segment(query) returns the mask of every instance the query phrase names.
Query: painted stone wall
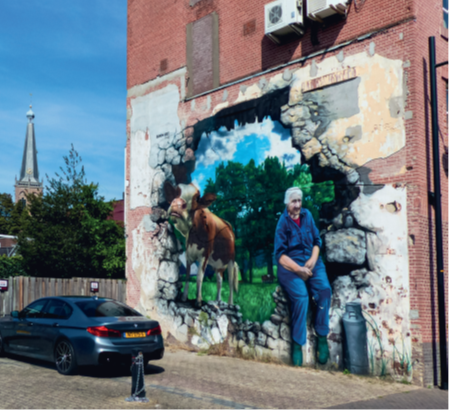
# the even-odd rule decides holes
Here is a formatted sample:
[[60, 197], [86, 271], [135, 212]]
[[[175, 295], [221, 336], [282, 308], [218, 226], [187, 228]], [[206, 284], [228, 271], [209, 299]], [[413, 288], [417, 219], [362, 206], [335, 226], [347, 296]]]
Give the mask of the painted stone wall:
[[[195, 100], [182, 102], [185, 96], [183, 73], [158, 87], [142, 87], [129, 96], [129, 207], [127, 218], [134, 218], [133, 230], [129, 232], [131, 265], [126, 274], [140, 286], [139, 300], [131, 301], [140, 311], [161, 322], [165, 335], [193, 348], [204, 349], [224, 342], [230, 351], [238, 349], [244, 355], [257, 357], [274, 356], [287, 363], [290, 359], [290, 335], [288, 302], [282, 290], [274, 283], [264, 288], [269, 290], [270, 301], [261, 300], [260, 304], [271, 304], [271, 311], [261, 320], [252, 320], [239, 304], [229, 305], [223, 301], [208, 300], [200, 309], [180, 300], [185, 259], [182, 241], [167, 217], [168, 204], [163, 189], [166, 180], [173, 185], [194, 183], [203, 192], [217, 183], [220, 170], [233, 166], [242, 168], [275, 166], [304, 189], [314, 193], [309, 202], [316, 207], [317, 222], [323, 242], [323, 253], [333, 292], [331, 305], [329, 342], [331, 357], [327, 367], [344, 368], [342, 345], [342, 315], [348, 302], [360, 299], [368, 327], [368, 347], [371, 371], [375, 374], [393, 373], [402, 377], [412, 377], [409, 311], [410, 307], [407, 233], [406, 187], [398, 185], [373, 185], [369, 178], [368, 162], [397, 154], [405, 145], [404, 109], [406, 94], [402, 61], [381, 57], [371, 50], [343, 58], [342, 54], [324, 59], [318, 64], [283, 71], [242, 86], [236, 101], [224, 101], [212, 107], [208, 98], [203, 111], [212, 112], [212, 116], [194, 120], [185, 107], [195, 108]], [[253, 289], [245, 285], [250, 265], [265, 269], [273, 263], [262, 248], [247, 265], [241, 256], [242, 285], [238, 296], [242, 306]], [[315, 336], [313, 328], [309, 326], [305, 360], [310, 366], [315, 363]], [[319, 184], [332, 185], [333, 195], [330, 200], [315, 204]], [[235, 217], [242, 221], [248, 211], [242, 211]], [[238, 236], [245, 223], [233, 228]], [[284, 190], [275, 193], [282, 202]], [[216, 203], [215, 212], [225, 212]], [[243, 248], [243, 241], [235, 243]]]

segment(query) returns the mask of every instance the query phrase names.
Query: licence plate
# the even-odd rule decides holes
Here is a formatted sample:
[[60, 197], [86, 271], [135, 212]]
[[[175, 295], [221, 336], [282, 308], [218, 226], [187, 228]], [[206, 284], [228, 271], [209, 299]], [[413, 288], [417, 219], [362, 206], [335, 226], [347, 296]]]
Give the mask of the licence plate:
[[144, 332], [125, 332], [125, 338], [137, 338], [146, 337], [146, 333]]

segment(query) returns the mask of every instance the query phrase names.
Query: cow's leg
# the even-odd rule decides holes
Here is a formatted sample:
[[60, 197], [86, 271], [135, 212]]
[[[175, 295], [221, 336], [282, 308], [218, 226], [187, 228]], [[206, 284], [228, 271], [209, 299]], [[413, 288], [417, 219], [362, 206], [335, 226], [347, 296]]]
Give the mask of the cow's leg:
[[195, 305], [198, 308], [200, 308], [202, 304], [202, 285], [204, 274], [207, 264], [207, 259], [204, 257], [199, 260], [199, 264], [197, 278], [197, 297]]
[[228, 304], [233, 304], [233, 296], [234, 282], [233, 284], [234, 278], [234, 261], [231, 260], [228, 264], [228, 268], [227, 266], [228, 272], [229, 294]]
[[189, 280], [190, 278], [191, 265], [186, 259], [186, 282], [185, 282], [183, 294], [182, 299], [183, 302], [187, 301], [188, 295]]
[[223, 279], [223, 276], [224, 270], [218, 270], [216, 271], [217, 289], [217, 295], [216, 299], [217, 301], [221, 301], [221, 291]]

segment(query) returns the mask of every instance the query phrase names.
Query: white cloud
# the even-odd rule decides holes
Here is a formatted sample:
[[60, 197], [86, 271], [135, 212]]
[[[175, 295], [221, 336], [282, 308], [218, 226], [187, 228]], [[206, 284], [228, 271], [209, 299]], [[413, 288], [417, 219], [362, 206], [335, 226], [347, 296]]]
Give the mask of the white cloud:
[[270, 144], [271, 146], [269, 151], [265, 152], [265, 158], [270, 157], [279, 157], [280, 161], [284, 161], [287, 168], [290, 168], [297, 164], [301, 162], [301, 157], [297, 149], [293, 148], [291, 143], [291, 139], [283, 140], [276, 134], [274, 133], [270, 135]]
[[[291, 167], [295, 164], [300, 163], [300, 155], [297, 149], [293, 148], [291, 142], [291, 138], [282, 139], [283, 135], [275, 131], [276, 125], [270, 118], [266, 118], [260, 123], [256, 122], [251, 124], [240, 125], [236, 124], [234, 129], [228, 131], [222, 127], [220, 130], [212, 132], [209, 136], [203, 135], [196, 153], [197, 161], [197, 166], [201, 165], [207, 167], [217, 162], [233, 160], [239, 143], [248, 136], [255, 136], [262, 139], [267, 137], [270, 142], [270, 148], [265, 153], [261, 153], [263, 158], [272, 157], [278, 157], [281, 161], [284, 160], [287, 167]], [[252, 142], [248, 140], [245, 145], [249, 145]], [[289, 129], [285, 129], [286, 134], [290, 133]]]

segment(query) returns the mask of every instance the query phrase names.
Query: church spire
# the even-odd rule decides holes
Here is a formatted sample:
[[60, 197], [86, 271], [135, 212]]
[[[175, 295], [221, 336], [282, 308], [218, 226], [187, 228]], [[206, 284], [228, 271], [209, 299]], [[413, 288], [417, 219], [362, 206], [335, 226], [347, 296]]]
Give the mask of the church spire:
[[33, 120], [35, 116], [30, 104], [30, 109], [26, 115], [29, 121], [27, 125], [27, 128], [24, 147], [22, 163], [19, 181], [16, 177], [16, 182], [15, 186], [16, 190], [16, 202], [23, 198], [26, 193], [34, 192], [35, 193], [42, 192], [43, 186], [43, 181], [39, 181], [39, 173], [37, 159], [37, 154]]

